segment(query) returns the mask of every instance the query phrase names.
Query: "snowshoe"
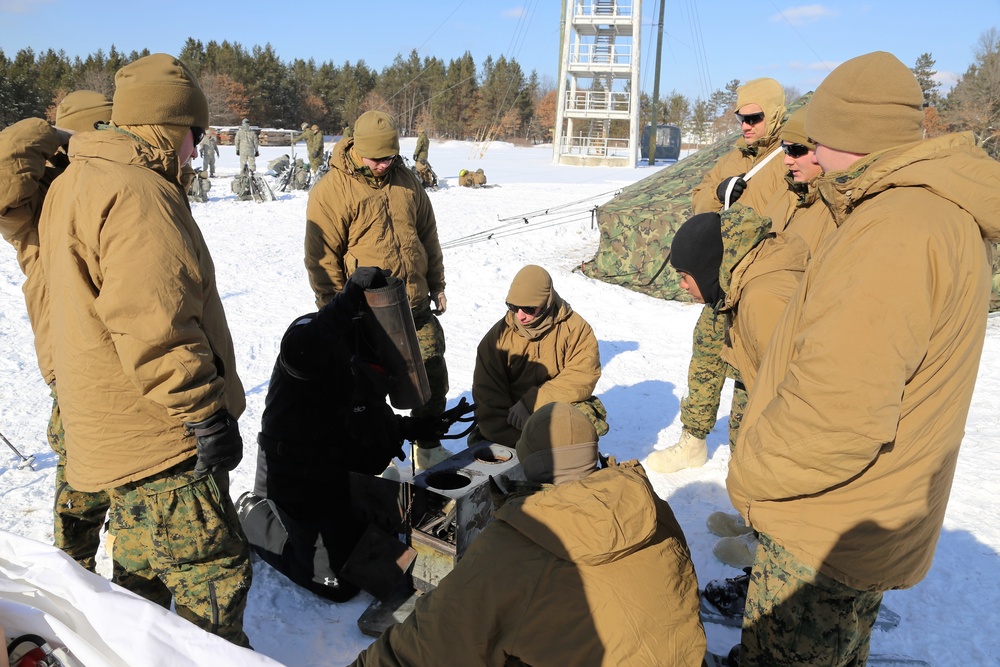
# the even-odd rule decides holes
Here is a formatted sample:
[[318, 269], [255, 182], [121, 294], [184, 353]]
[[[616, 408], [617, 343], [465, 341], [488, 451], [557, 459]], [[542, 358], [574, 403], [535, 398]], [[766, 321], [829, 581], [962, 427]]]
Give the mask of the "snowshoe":
[[[749, 583], [749, 578], [752, 568], [746, 567], [743, 574], [733, 578], [710, 581], [700, 593], [700, 614], [703, 621], [731, 627], [741, 627]], [[873, 629], [887, 631], [899, 626], [901, 616], [887, 607], [883, 603], [880, 607]]]
[[751, 567], [745, 567], [743, 570], [744, 574], [723, 580], [714, 580], [707, 583], [701, 597], [722, 614], [737, 619], [741, 624], [748, 589]]

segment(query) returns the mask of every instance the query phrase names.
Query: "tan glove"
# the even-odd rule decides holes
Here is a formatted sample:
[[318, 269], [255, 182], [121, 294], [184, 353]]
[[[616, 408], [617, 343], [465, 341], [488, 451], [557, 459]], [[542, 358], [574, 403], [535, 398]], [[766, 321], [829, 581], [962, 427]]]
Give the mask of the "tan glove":
[[435, 306], [436, 307], [431, 312], [436, 315], [441, 315], [445, 313], [447, 305], [446, 294], [442, 291], [432, 295], [432, 300]]
[[530, 413], [522, 401], [518, 401], [509, 410], [507, 418], [507, 423], [518, 430], [523, 430], [524, 427], [530, 415]]

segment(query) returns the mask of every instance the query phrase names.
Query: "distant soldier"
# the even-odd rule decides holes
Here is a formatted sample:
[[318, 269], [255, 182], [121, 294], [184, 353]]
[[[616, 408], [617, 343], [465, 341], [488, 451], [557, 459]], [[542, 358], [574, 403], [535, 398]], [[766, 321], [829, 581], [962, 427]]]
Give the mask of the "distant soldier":
[[324, 136], [318, 125], [312, 125], [311, 130], [311, 135], [306, 141], [311, 171], [318, 172], [322, 162], [324, 150]]
[[427, 161], [428, 157], [429, 141], [426, 132], [421, 128], [417, 141], [413, 156], [413, 160], [418, 163]]
[[200, 145], [200, 154], [203, 162], [202, 166], [202, 170], [207, 170], [210, 177], [215, 177], [215, 173], [216, 157], [220, 155], [216, 133], [214, 129], [209, 129]]
[[347, 125], [343, 128], [342, 133], [342, 138], [353, 138], [353, 130], [351, 125]]
[[473, 172], [463, 169], [459, 172], [459, 185], [465, 187], [481, 187], [487, 185], [487, 179], [485, 175], [484, 170], [481, 168]]
[[209, 179], [209, 172], [204, 169], [200, 171], [191, 170], [191, 174], [184, 173], [185, 182], [187, 182], [187, 192], [189, 200], [193, 202], [206, 203], [208, 200], [208, 193], [211, 188], [211, 183]]
[[413, 170], [421, 180], [425, 188], [437, 188], [437, 177], [428, 161], [428, 157], [429, 141], [425, 131], [421, 128], [413, 155], [414, 165]]
[[259, 144], [257, 136], [251, 128], [248, 119], [244, 118], [240, 127], [236, 133], [234, 140], [234, 144], [237, 155], [240, 159], [240, 173], [247, 169], [252, 172], [256, 169], [255, 157], [259, 156]]

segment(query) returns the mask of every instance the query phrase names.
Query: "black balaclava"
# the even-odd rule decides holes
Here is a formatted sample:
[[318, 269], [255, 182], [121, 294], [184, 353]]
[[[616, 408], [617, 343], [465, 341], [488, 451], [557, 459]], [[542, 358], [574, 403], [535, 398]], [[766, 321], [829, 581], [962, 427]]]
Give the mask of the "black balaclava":
[[676, 233], [671, 244], [670, 263], [676, 271], [686, 273], [693, 278], [706, 304], [714, 305], [724, 296], [719, 285], [719, 272], [722, 261], [723, 247], [721, 231], [721, 219], [719, 213], [704, 213], [693, 216], [683, 223]]

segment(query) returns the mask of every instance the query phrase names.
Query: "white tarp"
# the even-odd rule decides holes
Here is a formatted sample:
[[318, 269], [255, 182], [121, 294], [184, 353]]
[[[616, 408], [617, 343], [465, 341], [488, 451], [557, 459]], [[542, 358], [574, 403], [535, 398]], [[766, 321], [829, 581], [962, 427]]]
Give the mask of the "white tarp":
[[236, 646], [204, 631], [176, 615], [82, 568], [62, 552], [54, 547], [0, 530], [0, 624], [9, 640], [21, 634], [36, 634], [46, 639], [53, 647], [64, 646], [86, 667], [160, 667], [205, 664], [239, 667], [275, 667], [281, 664], [267, 657]]

